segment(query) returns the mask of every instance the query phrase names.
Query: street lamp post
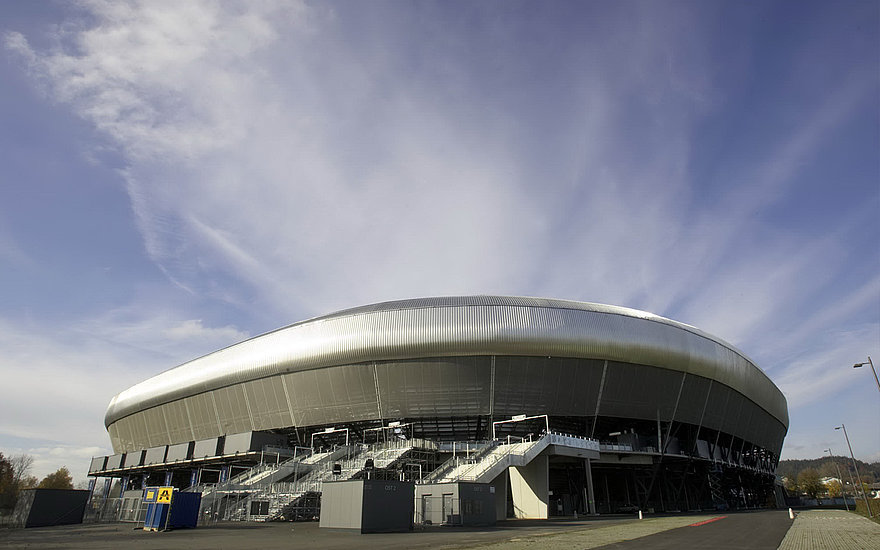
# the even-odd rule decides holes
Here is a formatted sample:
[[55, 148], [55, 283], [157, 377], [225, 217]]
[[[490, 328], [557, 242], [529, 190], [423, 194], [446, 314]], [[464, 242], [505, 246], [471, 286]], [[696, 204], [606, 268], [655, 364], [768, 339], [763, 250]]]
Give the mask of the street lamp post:
[[872, 371], [876, 382], [877, 383], [878, 391], [880, 391], [880, 379], [877, 374], [877, 373], [870, 356], [868, 356], [868, 361], [854, 364], [852, 368], [859, 368], [865, 365], [870, 365]]
[[848, 436], [844, 423], [840, 426], [835, 428], [835, 430], [842, 429], [844, 433], [850, 453], [856, 475], [856, 477], [859, 481], [859, 489], [861, 489], [863, 499], [864, 499], [867, 510], [869, 517], [873, 518], [873, 514], [866, 493], [861, 485], [862, 483], [861, 479]]
[[840, 471], [838, 463], [833, 459], [833, 453], [830, 448], [825, 450], [825, 452], [828, 452], [837, 470], [838, 476], [840, 483], [841, 487], [841, 491], [845, 506], [846, 510], [849, 511], [848, 504], [847, 502], [843, 484], [843, 480]]

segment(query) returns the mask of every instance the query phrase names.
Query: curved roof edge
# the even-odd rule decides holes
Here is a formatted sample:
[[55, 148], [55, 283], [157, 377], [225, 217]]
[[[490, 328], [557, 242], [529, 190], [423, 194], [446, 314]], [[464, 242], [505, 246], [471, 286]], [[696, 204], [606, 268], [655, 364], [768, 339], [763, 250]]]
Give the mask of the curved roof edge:
[[754, 362], [730, 344], [695, 327], [641, 310], [602, 304], [543, 298], [507, 296], [452, 296], [389, 301], [346, 309], [289, 325], [218, 350], [158, 374], [114, 396], [104, 417], [106, 426], [126, 416], [162, 404], [229, 385], [289, 372], [360, 362], [452, 355], [553, 355], [633, 362], [696, 374], [719, 381], [742, 393], [788, 427], [787, 403], [783, 394]]

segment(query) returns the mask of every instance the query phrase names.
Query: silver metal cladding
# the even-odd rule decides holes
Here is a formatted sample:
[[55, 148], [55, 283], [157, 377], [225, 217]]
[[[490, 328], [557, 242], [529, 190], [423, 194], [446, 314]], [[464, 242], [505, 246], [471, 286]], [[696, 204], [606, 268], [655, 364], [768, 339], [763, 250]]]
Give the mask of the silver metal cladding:
[[414, 299], [367, 305], [300, 322], [245, 341], [175, 367], [123, 391], [111, 400], [105, 418], [105, 426], [136, 412], [215, 389], [285, 373], [375, 361], [453, 356], [494, 355], [550, 356], [608, 360], [652, 366], [694, 374], [720, 382], [744, 395], [788, 427], [787, 403], [783, 395], [761, 369], [731, 345], [691, 326], [634, 309], [591, 303], [524, 297], [473, 296]]

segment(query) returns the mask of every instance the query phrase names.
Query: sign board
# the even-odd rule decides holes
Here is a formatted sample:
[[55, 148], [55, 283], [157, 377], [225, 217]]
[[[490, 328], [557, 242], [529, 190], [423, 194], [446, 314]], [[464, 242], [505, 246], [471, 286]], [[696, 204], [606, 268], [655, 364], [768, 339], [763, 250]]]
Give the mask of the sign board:
[[158, 495], [156, 499], [156, 503], [161, 503], [170, 504], [171, 502], [173, 491], [173, 487], [168, 486], [166, 487], [158, 487]]
[[158, 488], [154, 487], [149, 487], [145, 489], [144, 498], [144, 502], [151, 503], [155, 503], [158, 493]]

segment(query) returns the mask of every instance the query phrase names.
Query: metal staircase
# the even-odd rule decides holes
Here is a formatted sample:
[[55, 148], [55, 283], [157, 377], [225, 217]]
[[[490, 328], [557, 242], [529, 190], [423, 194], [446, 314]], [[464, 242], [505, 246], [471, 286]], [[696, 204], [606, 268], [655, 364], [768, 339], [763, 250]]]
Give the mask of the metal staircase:
[[[346, 480], [370, 475], [369, 471], [382, 471], [403, 461], [414, 448], [425, 449], [437, 448], [433, 441], [417, 440], [399, 440], [377, 444], [340, 447], [331, 452], [313, 454], [306, 457], [298, 457], [277, 465], [258, 465], [223, 484], [201, 488], [203, 493], [201, 517], [209, 517], [217, 521], [236, 520], [267, 521], [275, 519], [283, 514], [287, 517], [304, 518], [316, 516], [319, 509], [319, 497], [325, 481]], [[259, 505], [251, 505], [255, 502], [267, 503]]]
[[467, 459], [444, 463], [437, 471], [428, 476], [427, 480], [438, 483], [459, 481], [490, 482], [511, 466], [525, 466], [551, 445], [598, 451], [600, 446], [597, 441], [581, 437], [555, 433], [548, 433], [533, 441], [529, 438], [516, 441], [511, 438], [489, 446]]

